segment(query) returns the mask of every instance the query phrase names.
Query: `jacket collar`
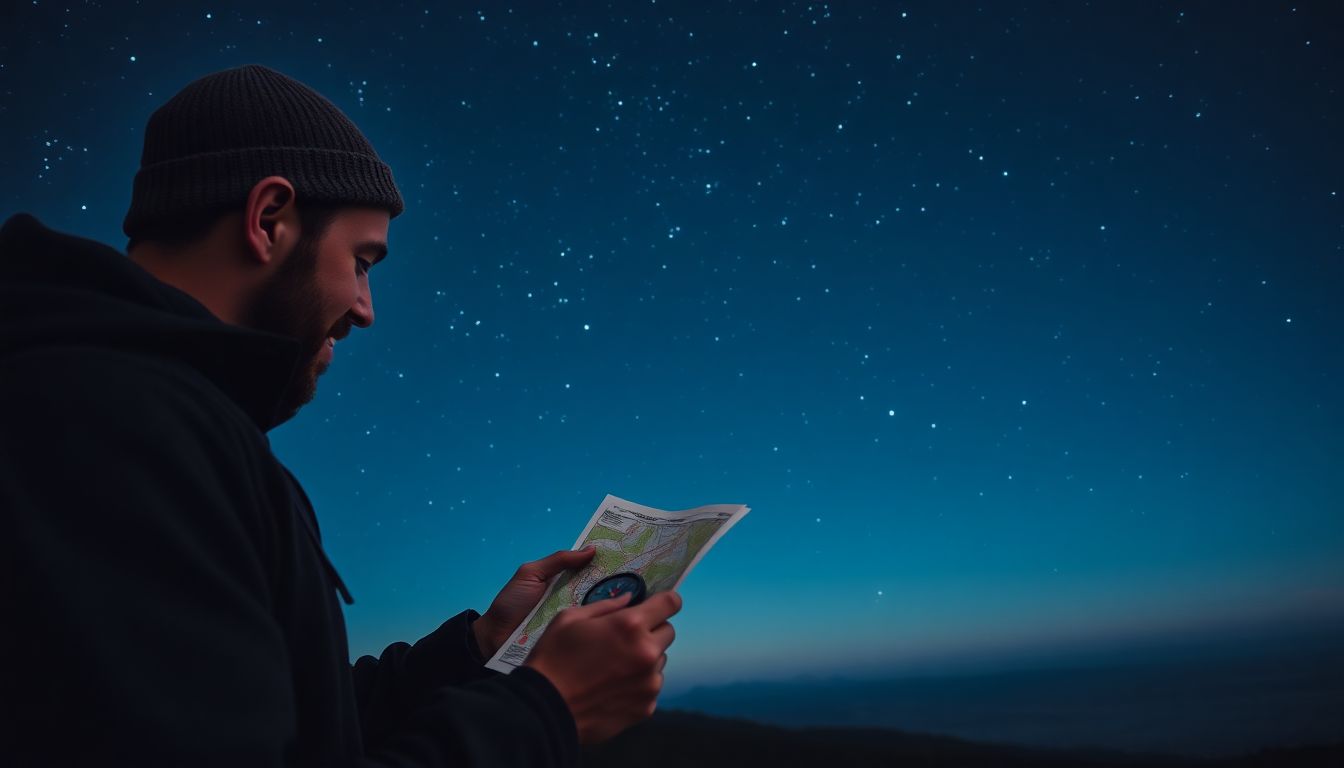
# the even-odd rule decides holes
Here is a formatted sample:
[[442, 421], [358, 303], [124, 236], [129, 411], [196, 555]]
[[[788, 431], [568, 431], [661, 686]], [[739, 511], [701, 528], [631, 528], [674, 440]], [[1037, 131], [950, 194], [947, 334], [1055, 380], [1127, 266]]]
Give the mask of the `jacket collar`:
[[279, 408], [299, 359], [299, 343], [294, 339], [226, 324], [188, 294], [157, 279], [114, 248], [95, 241], [50, 230], [29, 214], [12, 216], [0, 229], [0, 356], [33, 346], [67, 345], [121, 348], [175, 358], [200, 371], [245, 412], [265, 432], [289, 418]]

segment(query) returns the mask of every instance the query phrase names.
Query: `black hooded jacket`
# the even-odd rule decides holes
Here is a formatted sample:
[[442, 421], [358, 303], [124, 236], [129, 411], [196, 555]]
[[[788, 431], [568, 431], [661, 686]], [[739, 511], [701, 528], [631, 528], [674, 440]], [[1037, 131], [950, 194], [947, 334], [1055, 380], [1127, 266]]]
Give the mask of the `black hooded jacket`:
[[475, 612], [459, 614], [413, 646], [399, 643], [350, 665], [339, 594], [349, 596], [322, 549], [313, 509], [297, 482], [272, 454], [265, 434], [279, 418], [275, 407], [299, 354], [296, 341], [224, 324], [190, 296], [159, 281], [111, 247], [51, 231], [29, 216], [18, 214], [0, 228], [0, 610], [0, 765], [66, 764], [164, 766], [572, 765], [578, 752], [575, 725], [563, 700], [545, 677], [524, 666], [506, 677], [484, 669], [470, 630]]

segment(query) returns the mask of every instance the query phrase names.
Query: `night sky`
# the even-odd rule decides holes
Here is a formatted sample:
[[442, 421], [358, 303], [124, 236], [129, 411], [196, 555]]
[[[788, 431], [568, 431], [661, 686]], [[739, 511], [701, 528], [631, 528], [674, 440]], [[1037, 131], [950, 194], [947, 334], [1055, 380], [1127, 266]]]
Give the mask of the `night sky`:
[[330, 554], [357, 600], [346, 612], [354, 654], [419, 637], [462, 608], [483, 608], [519, 563], [570, 546], [606, 492], [665, 509], [743, 502], [753, 510], [687, 578], [667, 689], [715, 681], [878, 671], [1237, 624], [1306, 619], [1344, 611], [1344, 407], [1344, 182], [1341, 21], [1337, 3], [974, 4], [655, 2], [566, 5], [346, 5], [146, 3], [6, 3], [0, 33], [0, 214], [30, 211], [49, 225], [118, 246], [148, 114], [194, 77], [229, 66], [264, 63], [314, 86], [355, 119], [394, 171], [408, 208], [391, 226], [391, 255], [371, 273], [377, 323], [340, 344], [315, 401], [271, 438], [314, 500]]

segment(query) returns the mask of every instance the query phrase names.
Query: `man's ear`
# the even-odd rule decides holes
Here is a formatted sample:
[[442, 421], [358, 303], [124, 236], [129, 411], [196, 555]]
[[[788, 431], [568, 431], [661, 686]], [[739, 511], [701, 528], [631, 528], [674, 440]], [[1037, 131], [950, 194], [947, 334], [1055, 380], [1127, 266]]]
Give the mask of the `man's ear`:
[[244, 210], [243, 223], [247, 254], [251, 260], [265, 264], [272, 263], [292, 250], [299, 237], [299, 221], [293, 186], [289, 180], [280, 176], [269, 176], [256, 183], [249, 193]]

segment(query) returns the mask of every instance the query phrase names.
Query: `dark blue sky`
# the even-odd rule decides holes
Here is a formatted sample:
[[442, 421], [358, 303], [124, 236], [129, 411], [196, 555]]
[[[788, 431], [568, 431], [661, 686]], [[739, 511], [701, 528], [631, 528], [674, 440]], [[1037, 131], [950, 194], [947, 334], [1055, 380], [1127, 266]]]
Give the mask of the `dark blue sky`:
[[688, 580], [668, 688], [712, 680], [887, 670], [954, 658], [1341, 611], [1344, 601], [1343, 473], [1344, 243], [1340, 15], [1334, 3], [1264, 3], [1231, 11], [1213, 3], [1000, 4], [653, 2], [455, 6], [386, 3], [358, 12], [341, 5], [143, 3], [136, 9], [40, 2], [8, 4], [0, 36], [0, 212], [30, 211], [50, 225], [123, 246], [120, 230], [148, 114], [193, 77], [231, 65], [266, 63], [327, 94], [363, 128], [395, 172], [409, 207], [392, 225], [392, 255], [372, 273], [377, 323], [343, 343], [314, 403], [272, 437], [317, 504], [330, 552], [358, 601], [347, 613], [354, 652], [418, 636], [463, 607], [483, 608], [518, 563], [570, 545], [605, 492], [670, 510], [723, 501], [754, 507]]

